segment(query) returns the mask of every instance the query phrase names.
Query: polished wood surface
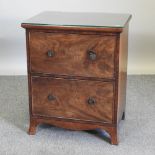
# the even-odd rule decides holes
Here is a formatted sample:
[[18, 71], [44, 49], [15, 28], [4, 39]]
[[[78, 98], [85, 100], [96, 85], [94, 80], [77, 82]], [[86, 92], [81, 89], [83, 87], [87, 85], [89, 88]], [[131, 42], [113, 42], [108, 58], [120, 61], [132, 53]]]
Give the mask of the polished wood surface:
[[[112, 123], [113, 110], [112, 108], [114, 103], [113, 102], [113, 83], [107, 82], [92, 81], [82, 80], [78, 80], [56, 79], [43, 77], [41, 78], [32, 77], [32, 95], [33, 93], [32, 102], [32, 114], [34, 115], [38, 115], [50, 117], [57, 117], [82, 120], [91, 121], [105, 122]], [[92, 101], [93, 102], [94, 100], [94, 103], [88, 103]]]
[[118, 106], [117, 121], [120, 121], [122, 118], [124, 121], [125, 117], [126, 100], [126, 86], [127, 82], [126, 84], [127, 76], [127, 65], [128, 49], [128, 24], [124, 29], [123, 33], [121, 33], [120, 40], [120, 46], [119, 63], [119, 71], [118, 88]]
[[[77, 76], [91, 77], [110, 78], [114, 77], [114, 53], [116, 45], [116, 36], [89, 35], [69, 34], [55, 33], [35, 32], [31, 32], [29, 41], [30, 49], [31, 72], [46, 73], [52, 73], [50, 74]], [[91, 50], [95, 55], [95, 59], [91, 61]], [[48, 54], [49, 51], [54, 52], [54, 55], [50, 57]]]
[[30, 135], [34, 135], [36, 132], [36, 128], [37, 130], [36, 126], [38, 126], [38, 125], [43, 123], [48, 124], [49, 124], [59, 127], [71, 130], [93, 130], [100, 129], [104, 130], [109, 133], [111, 139], [109, 141], [114, 145], [118, 144], [117, 132], [117, 128], [113, 125], [105, 124], [105, 125], [97, 123], [77, 121], [72, 121], [61, 119], [55, 118], [51, 119], [43, 117], [34, 117], [30, 119], [30, 126], [28, 132]]
[[114, 33], [121, 33], [123, 30], [123, 28], [111, 28], [107, 27], [103, 28], [91, 27], [74, 27], [58, 26], [46, 26], [36, 25], [38, 26], [31, 24], [33, 25], [29, 24], [22, 23], [21, 26], [24, 28], [34, 30], [41, 31], [39, 30], [53, 31], [57, 31], [62, 32], [60, 31], [65, 32], [63, 31], [67, 32], [68, 31], [76, 33], [78, 32], [82, 33], [80, 32], [85, 33], [102, 33], [100, 34], [104, 33], [108, 33], [108, 35]]
[[66, 26], [46, 25], [46, 26], [27, 23], [23, 23], [22, 27], [26, 28], [27, 56], [28, 78], [29, 92], [30, 126], [28, 133], [31, 134], [35, 134], [38, 124], [45, 123], [72, 130], [94, 130], [99, 128], [107, 131], [111, 137], [111, 144], [118, 144], [118, 124], [120, 120], [125, 118], [126, 83], [128, 40], [128, 23], [131, 17], [130, 15], [123, 27], [87, 27], [76, 26], [70, 27]]

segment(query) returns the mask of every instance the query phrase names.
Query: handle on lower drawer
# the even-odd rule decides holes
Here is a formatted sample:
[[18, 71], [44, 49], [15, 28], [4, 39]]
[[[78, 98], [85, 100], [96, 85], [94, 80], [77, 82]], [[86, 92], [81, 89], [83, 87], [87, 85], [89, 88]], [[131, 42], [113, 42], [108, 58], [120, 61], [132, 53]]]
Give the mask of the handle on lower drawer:
[[49, 101], [52, 101], [56, 99], [55, 96], [54, 96], [51, 94], [49, 94], [47, 98], [48, 98]]
[[90, 97], [90, 99], [89, 97], [87, 101], [89, 105], [93, 105], [97, 103], [96, 102], [95, 98]]

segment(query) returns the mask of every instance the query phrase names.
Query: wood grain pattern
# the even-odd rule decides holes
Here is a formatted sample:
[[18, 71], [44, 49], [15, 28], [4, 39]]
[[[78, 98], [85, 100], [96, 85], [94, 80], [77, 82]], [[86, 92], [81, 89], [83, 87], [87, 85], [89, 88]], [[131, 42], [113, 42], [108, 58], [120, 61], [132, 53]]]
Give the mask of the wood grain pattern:
[[38, 117], [32, 117], [30, 120], [30, 127], [28, 132], [30, 135], [34, 135], [35, 133], [37, 128], [36, 123], [37, 125], [42, 124], [49, 124], [66, 129], [73, 130], [93, 130], [100, 129], [104, 130], [109, 133], [109, 134], [111, 138], [110, 140], [111, 144], [116, 145], [118, 144], [117, 130], [117, 126], [113, 125], [109, 126], [110, 125], [104, 125], [96, 123], [93, 124], [89, 122], [84, 122], [84, 123], [76, 121], [72, 122], [74, 121], [69, 121], [61, 119], [56, 118], [55, 120], [55, 118], [51, 119], [43, 117], [44, 118]]
[[25, 23], [21, 24], [22, 27], [27, 29], [36, 30], [41, 30], [43, 31], [48, 30], [52, 31], [50, 30], [54, 31], [56, 30], [60, 31], [75, 32], [81, 33], [82, 32], [93, 33], [91, 32], [100, 33], [104, 33], [102, 32], [111, 33], [121, 33], [123, 30], [123, 28], [117, 27], [119, 28], [103, 27], [87, 27], [71, 26], [49, 26], [45, 25], [47, 26], [43, 26], [28, 24], [23, 24]]
[[[113, 104], [113, 83], [107, 82], [92, 81], [82, 80], [76, 80], [58, 79], [42, 77], [32, 77], [32, 111], [33, 115], [38, 115], [52, 117], [66, 118], [80, 120], [92, 121], [105, 122], [112, 123], [113, 109], [112, 110]], [[89, 104], [88, 101], [91, 97], [95, 100], [95, 104]], [[53, 94], [54, 98], [55, 99], [49, 101], [48, 96]]]
[[[111, 137], [111, 144], [118, 144], [117, 129], [118, 131], [118, 124], [120, 120], [125, 118], [126, 75], [127, 65], [128, 35], [128, 23], [131, 17], [126, 22], [126, 26], [123, 28], [111, 28], [85, 27], [45, 26], [37, 26], [29, 24], [22, 24], [22, 27], [26, 28], [27, 56], [28, 79], [29, 91], [30, 126], [28, 133], [31, 134], [35, 134], [38, 124], [45, 123], [72, 130], [94, 130], [99, 128], [107, 131]], [[87, 50], [92, 50], [96, 52], [95, 60], [91, 61]], [[50, 50], [55, 52], [53, 57], [48, 57], [47, 53]], [[93, 99], [88, 105], [88, 99]], [[93, 104], [95, 98], [95, 104]]]
[[[114, 54], [116, 43], [116, 36], [88, 35], [70, 34], [52, 33], [30, 32], [30, 38], [29, 45], [30, 43], [31, 72], [46, 73], [61, 75], [80, 76], [89, 77], [110, 78], [114, 78]], [[95, 51], [96, 55], [96, 60], [90, 60], [89, 56], [89, 50]], [[50, 50], [55, 52], [54, 57], [48, 57], [47, 52]]]

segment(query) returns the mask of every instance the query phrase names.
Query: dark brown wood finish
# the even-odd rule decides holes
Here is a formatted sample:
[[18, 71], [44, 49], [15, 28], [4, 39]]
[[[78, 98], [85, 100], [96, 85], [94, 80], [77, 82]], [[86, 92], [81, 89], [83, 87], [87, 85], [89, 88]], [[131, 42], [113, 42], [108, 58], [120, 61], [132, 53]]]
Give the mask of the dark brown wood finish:
[[29, 95], [30, 117], [30, 123], [29, 134], [35, 134], [37, 126], [42, 123], [45, 123], [72, 130], [94, 130], [99, 128], [107, 131], [111, 137], [111, 144], [118, 144], [117, 132], [119, 121], [125, 117], [125, 103], [127, 58], [128, 24], [129, 18], [124, 26], [120, 28], [81, 27], [53, 26], [46, 26], [27, 24], [22, 24], [22, 27], [26, 28], [27, 54], [28, 73]]
[[126, 87], [127, 71], [127, 64], [128, 48], [128, 27], [130, 26], [126, 25], [126, 27], [125, 27], [123, 32], [120, 35], [120, 45], [119, 50], [120, 48], [119, 53], [119, 67], [118, 84], [118, 106], [117, 121], [120, 121], [122, 118], [124, 121], [125, 117], [125, 113], [126, 97]]
[[28, 131], [29, 134], [31, 135], [35, 135], [36, 131], [36, 127], [40, 124], [45, 123], [45, 124], [49, 124], [59, 127], [71, 130], [91, 130], [100, 129], [104, 130], [109, 133], [109, 134], [111, 138], [111, 144], [115, 144], [114, 145], [118, 144], [117, 132], [117, 128], [115, 126], [111, 125], [105, 125], [97, 123], [85, 122], [79, 121], [81, 122], [77, 121], [71, 121], [67, 120], [67, 121], [63, 119], [57, 119], [55, 118], [51, 119], [43, 117], [44, 118], [40, 117], [33, 117], [33, 119], [30, 119], [30, 127]]
[[29, 40], [30, 49], [31, 72], [42, 73], [48, 73], [60, 75], [80, 76], [89, 77], [110, 78], [114, 78], [114, 53], [116, 45], [116, 36], [88, 35], [73, 34], [67, 33], [69, 34], [57, 33], [35, 32], [31, 32], [30, 35], [30, 42]]
[[57, 79], [42, 77], [32, 77], [32, 95], [33, 93], [32, 102], [32, 114], [37, 116], [37, 115], [41, 116], [54, 117], [74, 119], [79, 120], [94, 121], [112, 123], [113, 109], [113, 97], [114, 99], [113, 92], [113, 83], [107, 82], [94, 81], [82, 80], [73, 80], [61, 79]]
[[20, 25], [23, 27], [23, 28], [37, 30], [37, 31], [40, 30], [44, 30], [49, 31], [47, 30], [52, 31], [50, 30], [54, 31], [58, 31], [60, 32], [65, 30], [65, 31], [77, 33], [76, 32], [90, 33], [91, 34], [92, 32], [99, 33], [111, 33], [109, 34], [114, 33], [121, 33], [123, 30], [123, 28], [117, 27], [119, 28], [103, 27], [86, 27], [70, 26], [49, 26], [35, 25], [23, 23], [23, 24]]

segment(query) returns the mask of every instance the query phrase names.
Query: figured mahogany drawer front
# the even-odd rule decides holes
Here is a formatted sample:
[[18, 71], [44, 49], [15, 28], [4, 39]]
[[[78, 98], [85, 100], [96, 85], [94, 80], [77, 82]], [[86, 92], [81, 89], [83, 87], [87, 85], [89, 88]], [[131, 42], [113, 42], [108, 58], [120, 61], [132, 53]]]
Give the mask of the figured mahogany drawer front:
[[116, 43], [116, 36], [91, 35], [73, 34], [53, 33], [35, 32], [31, 32], [29, 40], [30, 56], [31, 72], [47, 73], [52, 74], [63, 75], [78, 76], [91, 77], [108, 78], [112, 78], [114, 75], [114, 54]]
[[44, 77], [32, 77], [32, 114], [35, 115], [51, 117], [58, 117], [62, 118], [71, 119], [90, 121], [106, 122], [110, 123], [112, 122], [113, 93], [113, 83], [107, 82], [94, 81], [78, 80], [57, 79]]

